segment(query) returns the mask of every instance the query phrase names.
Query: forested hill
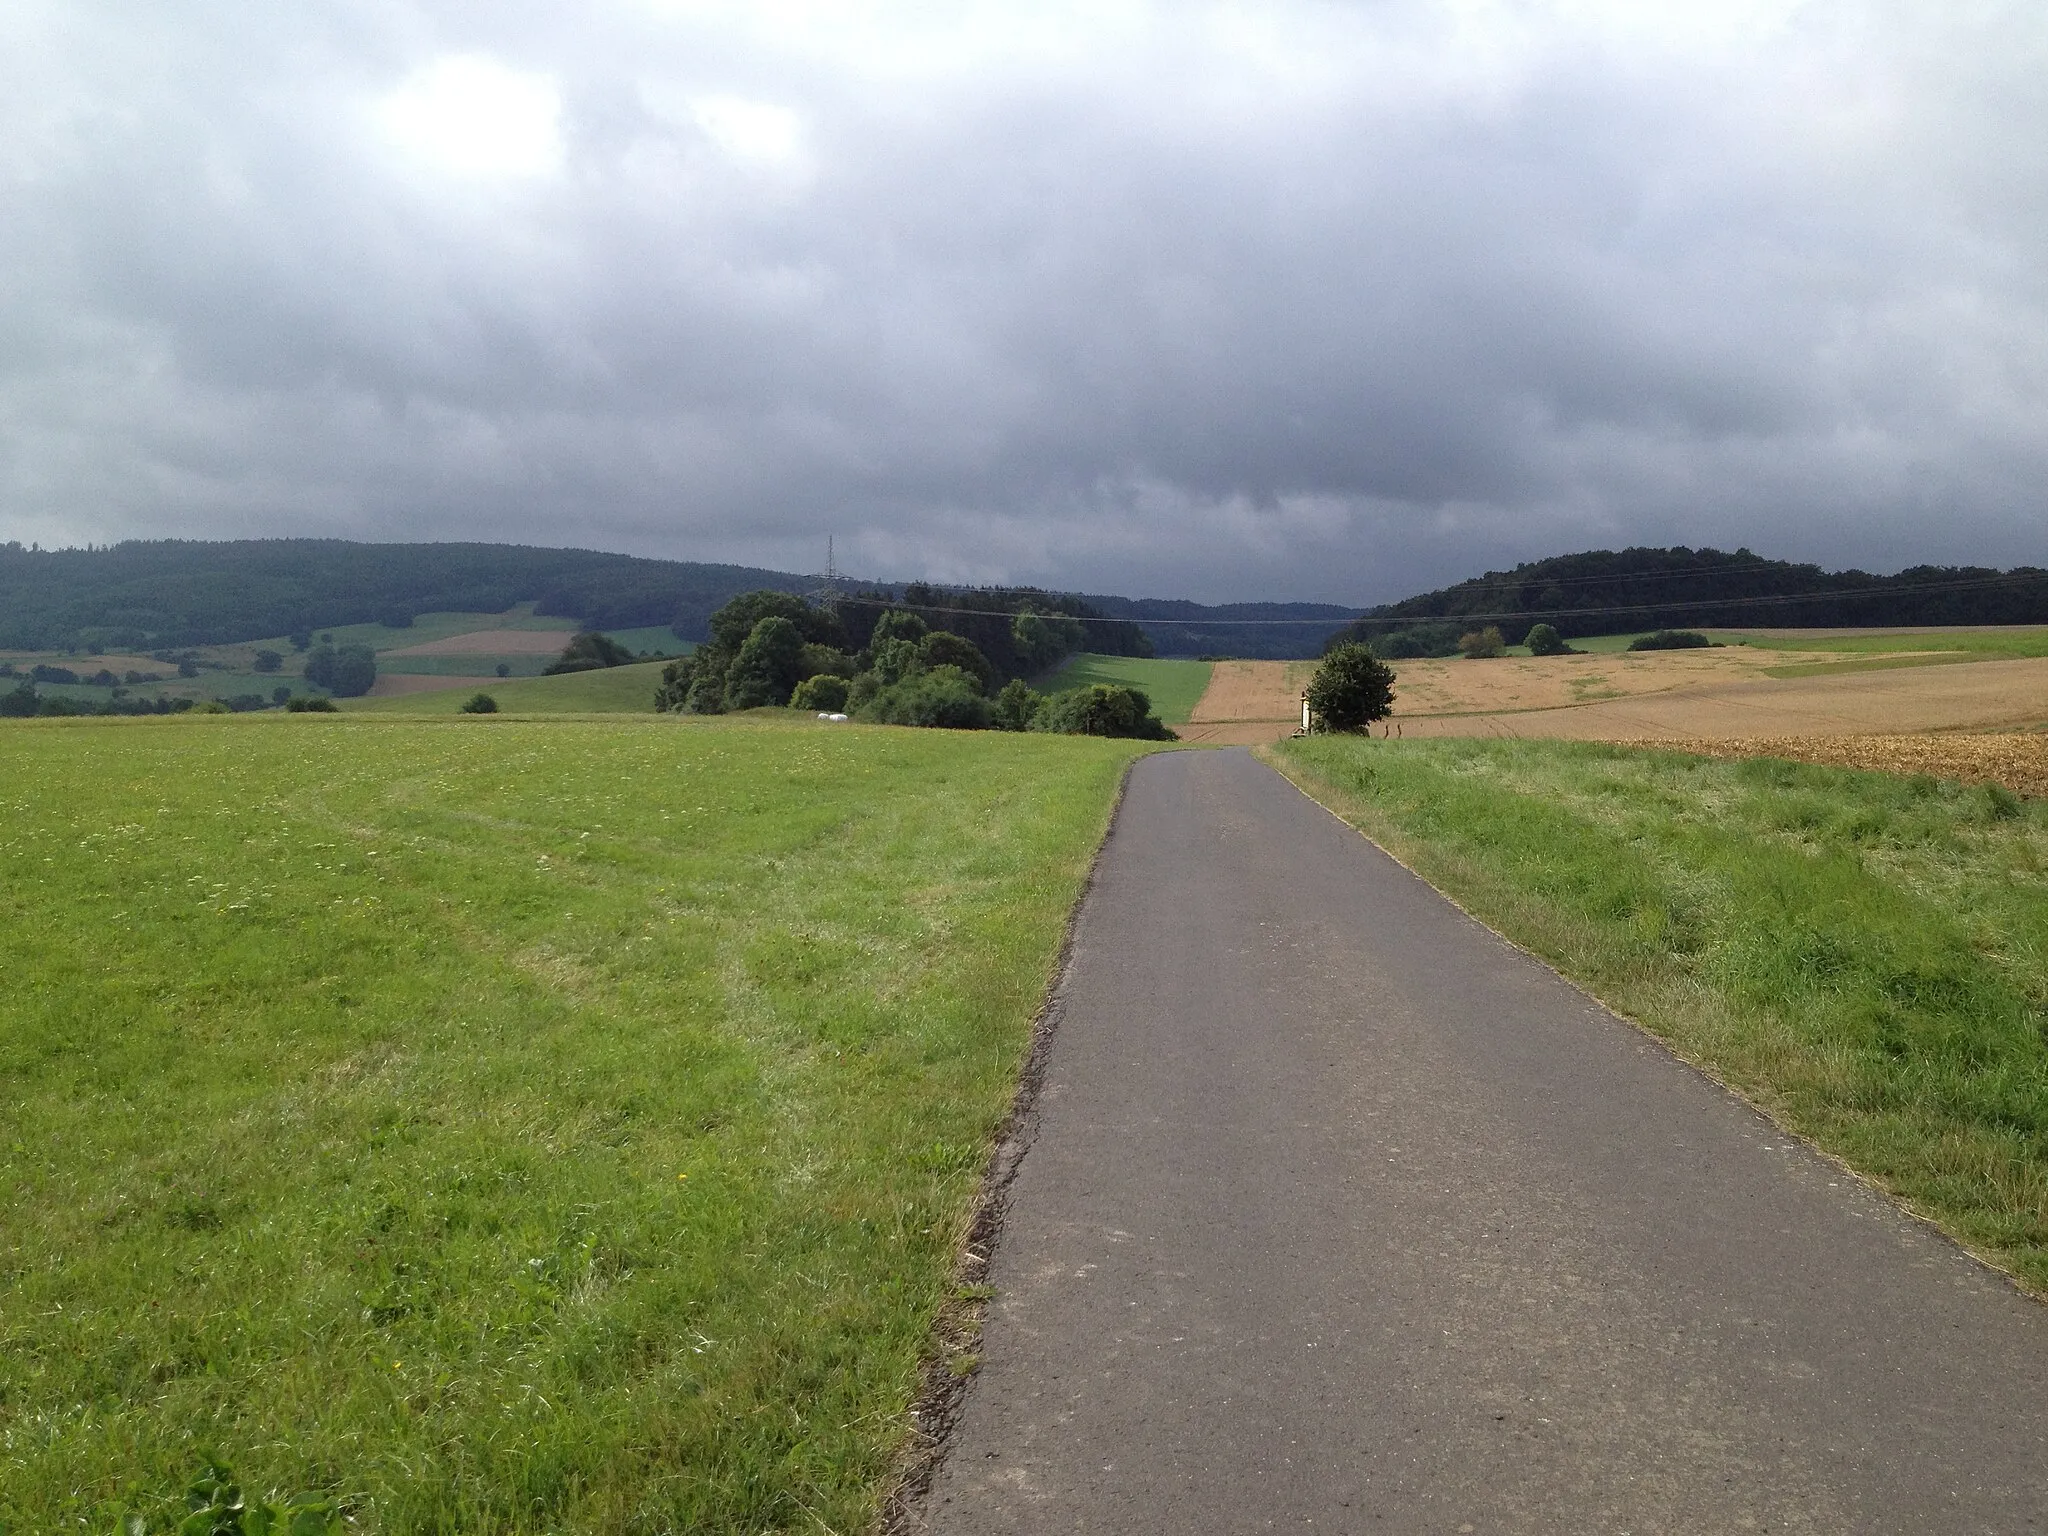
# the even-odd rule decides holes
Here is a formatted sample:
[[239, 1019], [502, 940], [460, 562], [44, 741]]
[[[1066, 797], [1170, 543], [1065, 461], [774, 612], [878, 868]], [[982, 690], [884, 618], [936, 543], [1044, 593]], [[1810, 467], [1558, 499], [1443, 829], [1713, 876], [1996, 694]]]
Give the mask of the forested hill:
[[2048, 623], [2048, 571], [2026, 566], [2003, 572], [1989, 568], [1920, 566], [1887, 576], [1765, 559], [1751, 552], [1677, 547], [1594, 551], [1544, 559], [1374, 609], [1346, 630], [1344, 637], [1378, 641], [1405, 631], [1426, 637], [1496, 623], [1509, 643], [1518, 643], [1535, 622], [1548, 622], [1566, 637], [1666, 628], [1741, 627], [1844, 627]]
[[493, 544], [373, 544], [333, 540], [281, 539], [225, 542], [159, 541], [47, 552], [0, 544], [0, 649], [44, 649], [95, 640], [112, 647], [221, 644], [361, 622], [408, 624], [416, 614], [445, 611], [495, 613], [532, 601], [538, 612], [602, 629], [678, 623], [699, 637], [710, 612], [740, 592], [762, 587], [801, 592], [814, 579], [745, 567], [646, 559], [616, 554]]
[[[669, 624], [680, 639], [703, 640], [711, 613], [742, 592], [765, 589], [802, 594], [816, 590], [819, 577], [749, 567], [653, 559], [591, 551], [491, 544], [375, 544], [333, 540], [283, 539], [229, 542], [161, 541], [48, 551], [0, 543], [0, 650], [55, 650], [97, 643], [110, 648], [155, 648], [232, 643], [371, 621], [404, 628], [419, 614], [436, 612], [501, 613], [519, 603], [598, 631]], [[1026, 607], [1086, 620], [1089, 647], [1117, 653], [1150, 654], [1143, 632], [1072, 596], [1021, 590], [954, 590], [916, 584], [862, 583], [864, 597], [929, 610], [934, 626], [1007, 638], [1009, 615]], [[850, 605], [872, 624], [871, 600]]]
[[1254, 659], [1307, 658], [1317, 656], [1332, 633], [1358, 613], [1358, 609], [1327, 604], [1267, 602], [1207, 605], [1184, 600], [1136, 599], [1090, 594], [1084, 600], [1105, 614], [1139, 623], [1159, 654], [1170, 656], [1218, 655]]

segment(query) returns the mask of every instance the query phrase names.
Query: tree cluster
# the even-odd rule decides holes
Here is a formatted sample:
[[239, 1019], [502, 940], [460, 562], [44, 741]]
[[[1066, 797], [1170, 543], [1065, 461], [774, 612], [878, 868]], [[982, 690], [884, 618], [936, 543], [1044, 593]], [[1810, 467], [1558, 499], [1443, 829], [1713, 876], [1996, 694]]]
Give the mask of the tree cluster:
[[367, 694], [376, 681], [377, 670], [374, 652], [368, 646], [356, 644], [337, 646], [325, 641], [308, 652], [303, 669], [305, 680], [339, 697], [354, 697]]
[[[1001, 687], [1002, 670], [974, 640], [952, 629], [934, 627], [917, 611], [895, 607], [863, 618], [864, 637], [856, 644], [841, 613], [780, 592], [765, 590], [742, 595], [711, 615], [709, 642], [664, 668], [655, 706], [664, 711], [710, 714], [779, 705], [824, 712], [847, 712], [869, 722], [962, 729], [1047, 730], [1160, 739], [1170, 736], [1136, 690], [1099, 687], [1045, 697], [1014, 675]], [[1007, 654], [1049, 665], [1086, 640], [1079, 623], [1025, 608], [1007, 618]]]
[[557, 660], [544, 669], [544, 675], [556, 675], [609, 668], [629, 663], [634, 659], [632, 653], [622, 644], [601, 632], [587, 631], [574, 635]]

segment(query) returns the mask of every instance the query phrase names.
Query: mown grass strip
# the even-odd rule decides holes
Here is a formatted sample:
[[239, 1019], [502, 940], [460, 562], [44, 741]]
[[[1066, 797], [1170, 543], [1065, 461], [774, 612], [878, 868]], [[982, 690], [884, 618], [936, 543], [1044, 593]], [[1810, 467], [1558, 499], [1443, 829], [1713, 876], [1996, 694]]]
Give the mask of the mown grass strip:
[[1320, 738], [1282, 744], [1275, 759], [1311, 791], [1478, 916], [1757, 1101], [1785, 1124], [1880, 1182], [2040, 1292], [2048, 1293], [2048, 809], [2002, 789], [1764, 759], [1733, 762], [1591, 744], [1517, 741], [1385, 742]]
[[211, 1451], [256, 1489], [338, 1495], [361, 1530], [381, 1532], [859, 1531], [873, 1518], [994, 1128], [1002, 1121], [1063, 929], [1136, 743], [757, 722], [448, 720], [306, 715], [127, 722], [27, 722], [0, 730], [0, 1453], [0, 1524], [17, 1531], [108, 1530], [130, 1508], [167, 1530], [176, 1496]]

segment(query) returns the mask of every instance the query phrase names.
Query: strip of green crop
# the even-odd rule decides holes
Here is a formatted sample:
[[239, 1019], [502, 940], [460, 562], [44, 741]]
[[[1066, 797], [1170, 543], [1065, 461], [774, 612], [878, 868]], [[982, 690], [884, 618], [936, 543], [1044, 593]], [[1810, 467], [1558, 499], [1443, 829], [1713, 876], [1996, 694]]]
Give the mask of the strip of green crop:
[[126, 1510], [167, 1531], [179, 1492], [210, 1451], [255, 1489], [340, 1496], [359, 1529], [384, 1533], [858, 1531], [874, 1518], [993, 1132], [1003, 1118], [1063, 931], [1135, 744], [1065, 737], [879, 729], [777, 721], [411, 719], [309, 715], [0, 726], [0, 1527], [112, 1531]]
[[1209, 683], [1214, 665], [1195, 660], [1135, 658], [1084, 653], [1071, 658], [1045, 683], [1048, 692], [1063, 692], [1097, 683], [1134, 688], [1147, 693], [1160, 720], [1167, 725], [1185, 724]]
[[1786, 1125], [1870, 1176], [2038, 1290], [2048, 1291], [2048, 806], [1999, 789], [1766, 760], [1731, 762], [1589, 744], [1487, 741], [1386, 742], [1325, 738], [1283, 744], [1276, 760], [1305, 787], [1479, 917], [1752, 1098]]

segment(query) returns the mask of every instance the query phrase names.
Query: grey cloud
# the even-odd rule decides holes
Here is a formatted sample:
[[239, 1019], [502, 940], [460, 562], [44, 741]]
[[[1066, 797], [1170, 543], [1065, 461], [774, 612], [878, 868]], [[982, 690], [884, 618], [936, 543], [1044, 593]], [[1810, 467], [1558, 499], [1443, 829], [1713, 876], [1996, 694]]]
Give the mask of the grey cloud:
[[[2048, 23], [2016, 4], [1943, 20], [1923, 6], [1755, 5], [1753, 35], [1644, 36], [1644, 9], [1305, 5], [1074, 11], [1061, 26], [966, 10], [955, 37], [877, 10], [854, 32], [768, 34], [746, 9], [167, 6], [143, 13], [50, 4], [0, 21], [4, 296], [0, 301], [0, 533], [47, 542], [175, 533], [511, 538], [810, 567], [830, 532], [856, 570], [1199, 596], [1373, 600], [1524, 557], [1610, 542], [1712, 542], [1837, 564], [2041, 560], [2038, 486], [2048, 465], [2048, 297], [2043, 291]], [[561, 102], [561, 163], [530, 175], [446, 174], [405, 155], [379, 126], [376, 102], [448, 56], [478, 56], [552, 82]], [[717, 99], [767, 140], [721, 144]], [[777, 160], [773, 114], [792, 113], [797, 147]]]

